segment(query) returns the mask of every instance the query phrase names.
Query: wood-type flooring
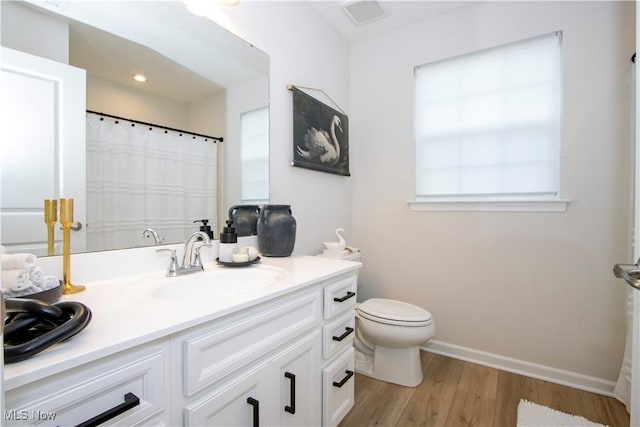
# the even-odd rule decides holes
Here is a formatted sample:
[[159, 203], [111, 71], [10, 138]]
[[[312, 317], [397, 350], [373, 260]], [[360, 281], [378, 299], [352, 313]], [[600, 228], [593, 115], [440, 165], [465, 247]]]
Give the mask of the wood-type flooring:
[[630, 418], [623, 404], [616, 399], [480, 365], [427, 352], [421, 351], [421, 357], [424, 379], [421, 385], [415, 388], [404, 387], [372, 379], [359, 374], [355, 375], [355, 405], [338, 427], [383, 426], [435, 426], [516, 427], [517, 409], [520, 398], [567, 413], [584, 417], [594, 422], [614, 427], [629, 426]]

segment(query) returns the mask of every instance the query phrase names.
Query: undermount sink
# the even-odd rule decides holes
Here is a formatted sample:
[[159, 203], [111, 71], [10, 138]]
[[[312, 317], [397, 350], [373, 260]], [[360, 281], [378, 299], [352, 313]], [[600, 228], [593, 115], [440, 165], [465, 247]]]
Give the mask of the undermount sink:
[[275, 267], [260, 265], [255, 265], [249, 267], [241, 268], [211, 267], [202, 272], [198, 272], [182, 276], [172, 277], [161, 276], [157, 274], [134, 280], [127, 284], [123, 290], [124, 297], [150, 297], [157, 300], [179, 302], [204, 302], [209, 301], [213, 298], [221, 298], [236, 295], [252, 293], [274, 286], [286, 275], [286, 271]]

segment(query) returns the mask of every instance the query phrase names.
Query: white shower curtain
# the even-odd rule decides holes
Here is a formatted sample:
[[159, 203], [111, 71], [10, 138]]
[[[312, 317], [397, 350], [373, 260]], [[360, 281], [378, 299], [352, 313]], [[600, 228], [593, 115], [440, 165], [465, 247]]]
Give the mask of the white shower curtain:
[[217, 145], [210, 140], [206, 143], [203, 138], [139, 124], [123, 120], [116, 120], [87, 112], [87, 249], [91, 251], [142, 246], [152, 243], [141, 235], [147, 227], [153, 228], [168, 242], [184, 241], [199, 226], [192, 221], [207, 219], [216, 225], [216, 163]]

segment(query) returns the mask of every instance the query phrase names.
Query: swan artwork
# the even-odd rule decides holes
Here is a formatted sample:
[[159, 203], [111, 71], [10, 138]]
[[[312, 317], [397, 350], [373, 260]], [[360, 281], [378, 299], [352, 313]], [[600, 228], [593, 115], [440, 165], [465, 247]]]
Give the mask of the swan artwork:
[[308, 160], [319, 162], [323, 164], [334, 165], [340, 160], [340, 145], [336, 135], [336, 128], [343, 132], [341, 120], [337, 115], [333, 115], [330, 124], [330, 133], [322, 129], [319, 130], [314, 127], [308, 128], [303, 138], [305, 150], [299, 144], [296, 148], [298, 154]]
[[346, 247], [346, 242], [343, 236], [342, 237], [342, 233], [344, 233], [344, 229], [340, 228], [338, 228], [335, 233], [338, 238], [338, 242], [323, 242], [326, 248], [326, 251], [344, 251]]

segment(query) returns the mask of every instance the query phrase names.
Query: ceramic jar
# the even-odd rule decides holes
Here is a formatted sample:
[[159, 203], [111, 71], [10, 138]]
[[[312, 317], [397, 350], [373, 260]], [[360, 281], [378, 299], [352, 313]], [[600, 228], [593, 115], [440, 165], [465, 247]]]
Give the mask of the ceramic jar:
[[228, 211], [229, 220], [233, 221], [237, 236], [244, 236], [257, 235], [257, 223], [260, 213], [260, 206], [256, 205], [234, 205]]
[[257, 223], [258, 242], [260, 251], [264, 256], [275, 257], [285, 257], [291, 255], [294, 249], [296, 233], [296, 221], [292, 214], [290, 205], [264, 205], [261, 210]]

